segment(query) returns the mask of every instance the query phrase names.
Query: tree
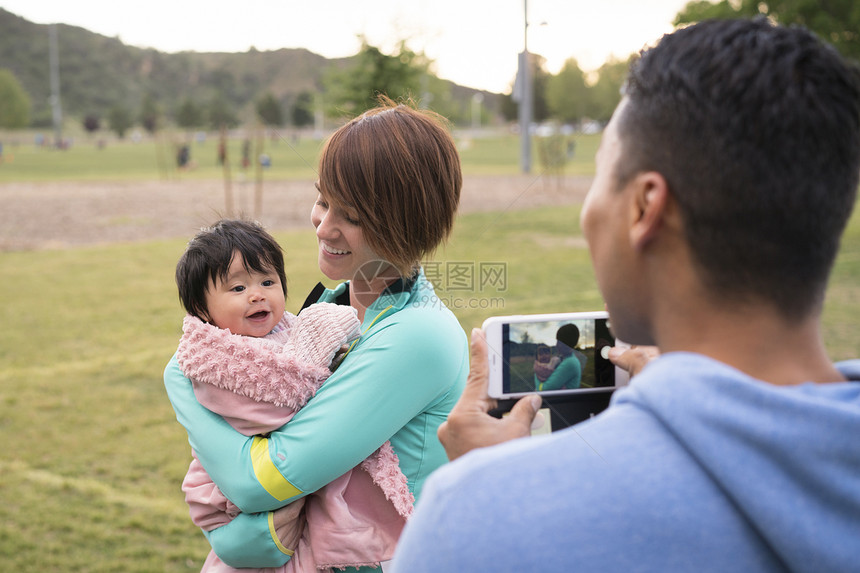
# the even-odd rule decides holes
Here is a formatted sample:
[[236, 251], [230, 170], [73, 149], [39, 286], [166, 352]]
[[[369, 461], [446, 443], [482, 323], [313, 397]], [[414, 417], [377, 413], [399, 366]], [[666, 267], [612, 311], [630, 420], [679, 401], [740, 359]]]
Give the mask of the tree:
[[590, 115], [591, 103], [591, 95], [590, 90], [586, 83], [585, 75], [574, 58], [567, 60], [557, 75], [547, 77], [546, 97], [547, 105], [552, 116], [562, 122], [567, 123], [575, 123]]
[[282, 126], [284, 122], [283, 111], [282, 107], [280, 103], [271, 92], [266, 92], [256, 103], [256, 113], [264, 124], [271, 127]]
[[550, 111], [547, 99], [547, 86], [550, 75], [545, 68], [546, 61], [544, 57], [536, 54], [531, 54], [531, 76], [533, 83], [532, 102], [533, 106], [532, 111], [532, 119], [536, 122], [542, 122], [546, 120], [550, 117]]
[[297, 96], [291, 108], [291, 120], [293, 126], [299, 128], [309, 126], [314, 124], [314, 95], [307, 91], [302, 91]]
[[120, 139], [124, 138], [126, 132], [133, 124], [131, 112], [125, 107], [121, 105], [116, 105], [109, 110], [108, 117], [108, 121], [111, 130], [115, 132]]
[[400, 42], [397, 53], [390, 55], [384, 54], [380, 49], [367, 43], [366, 39], [362, 38], [362, 47], [351, 65], [342, 70], [333, 68], [325, 80], [336, 112], [356, 115], [376, 105], [377, 94], [384, 94], [394, 100], [405, 97], [415, 97], [421, 93], [421, 78], [427, 71], [429, 63], [425, 57], [407, 48], [404, 41]]
[[0, 128], [12, 129], [25, 127], [29, 124], [30, 118], [31, 103], [29, 97], [13, 73], [6, 69], [0, 69]]
[[236, 115], [230, 105], [224, 97], [217, 93], [216, 96], [211, 100], [207, 109], [207, 114], [209, 125], [216, 130], [222, 127], [234, 127], [238, 125], [239, 121]]
[[140, 123], [148, 133], [153, 134], [157, 131], [160, 121], [161, 112], [157, 103], [154, 97], [151, 93], [147, 93], [144, 97], [141, 104], [140, 118]]
[[758, 15], [764, 15], [776, 22], [786, 25], [795, 24], [804, 26], [835, 46], [842, 54], [856, 60], [860, 59], [860, 13], [855, 0], [840, 0], [824, 2], [820, 0], [745, 0], [735, 1], [723, 0], [713, 3], [702, 0], [688, 3], [683, 10], [677, 14], [674, 24], [679, 25], [715, 18], [752, 17]]
[[100, 129], [101, 125], [101, 121], [98, 115], [94, 114], [88, 114], [84, 117], [83, 124], [86, 131], [91, 134]]
[[591, 108], [589, 112], [590, 118], [607, 123], [621, 99], [621, 89], [628, 72], [630, 60], [617, 60], [611, 57], [597, 71], [597, 80], [590, 89]]
[[204, 110], [199, 106], [190, 98], [186, 98], [181, 103], [176, 114], [176, 122], [178, 126], [187, 129], [191, 129], [199, 127], [204, 124]]

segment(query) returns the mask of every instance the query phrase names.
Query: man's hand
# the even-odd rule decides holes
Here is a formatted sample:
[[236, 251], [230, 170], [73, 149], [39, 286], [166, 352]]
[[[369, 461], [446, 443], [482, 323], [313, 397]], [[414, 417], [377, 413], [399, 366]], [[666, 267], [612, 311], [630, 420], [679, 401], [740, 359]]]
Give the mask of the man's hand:
[[449, 459], [453, 460], [474, 449], [500, 443], [521, 437], [529, 436], [531, 425], [542, 401], [538, 395], [531, 395], [518, 400], [507, 417], [500, 419], [490, 416], [487, 412], [497, 406], [496, 401], [488, 396], [488, 357], [486, 341], [482, 330], [477, 328], [472, 331], [470, 350], [470, 371], [463, 394], [449, 415], [447, 420], [438, 428], [438, 436], [445, 449]]
[[627, 371], [631, 378], [637, 374], [650, 362], [660, 356], [660, 353], [656, 346], [633, 346], [628, 348], [618, 347], [612, 347], [609, 351], [609, 360], [615, 365]]

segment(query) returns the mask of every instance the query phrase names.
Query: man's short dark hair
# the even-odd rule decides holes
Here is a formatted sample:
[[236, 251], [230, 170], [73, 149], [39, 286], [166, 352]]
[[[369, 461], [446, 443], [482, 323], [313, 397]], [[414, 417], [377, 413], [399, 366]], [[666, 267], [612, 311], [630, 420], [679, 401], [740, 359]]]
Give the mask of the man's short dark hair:
[[666, 178], [670, 192], [680, 205], [686, 235], [700, 276], [715, 296], [726, 301], [770, 302], [788, 319], [801, 319], [821, 306], [829, 273], [839, 248], [840, 238], [855, 203], [860, 169], [860, 92], [857, 69], [807, 30], [797, 27], [779, 27], [763, 19], [706, 21], [665, 36], [656, 47], [644, 51], [632, 67], [624, 89], [628, 102], [617, 119], [623, 154], [616, 175], [620, 186], [643, 171], [657, 171]]
[[246, 270], [263, 273], [273, 269], [279, 277], [285, 297], [287, 292], [283, 253], [275, 239], [256, 222], [236, 219], [222, 219], [210, 227], [202, 229], [188, 244], [176, 267], [175, 277], [182, 303], [187, 312], [203, 320], [208, 320], [208, 309], [206, 303], [206, 293], [210, 285], [215, 283], [218, 279], [226, 280], [235, 252], [241, 253]]
[[556, 333], [556, 340], [571, 349], [575, 349], [579, 343], [580, 333], [578, 328], [575, 324], [569, 323], [559, 327]]

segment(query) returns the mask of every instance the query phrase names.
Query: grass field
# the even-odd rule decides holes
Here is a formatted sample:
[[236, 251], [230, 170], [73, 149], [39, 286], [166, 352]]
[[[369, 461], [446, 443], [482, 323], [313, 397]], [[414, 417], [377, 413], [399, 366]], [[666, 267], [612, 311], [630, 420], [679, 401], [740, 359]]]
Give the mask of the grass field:
[[[123, 181], [160, 178], [217, 179], [224, 176], [223, 169], [217, 162], [218, 138], [210, 136], [203, 141], [192, 140], [190, 145], [193, 168], [180, 171], [176, 168], [175, 155], [177, 143], [189, 139], [184, 134], [164, 135], [154, 139], [145, 139], [138, 143], [127, 141], [110, 143], [100, 148], [94, 139], [78, 138], [69, 149], [63, 150], [35, 146], [28, 137], [18, 136], [3, 146], [3, 160], [0, 164], [0, 182], [45, 181]], [[481, 137], [462, 132], [456, 137], [466, 174], [514, 174], [519, 172], [520, 139], [514, 135]], [[272, 166], [262, 171], [265, 179], [314, 178], [322, 139], [306, 136], [294, 138], [287, 134], [278, 133], [263, 139], [261, 152], [270, 156]], [[565, 166], [566, 173], [573, 175], [592, 174], [594, 153], [599, 142], [599, 135], [576, 135], [575, 152]], [[256, 176], [253, 166], [244, 172], [240, 168], [242, 138], [229, 140], [228, 157], [232, 178]], [[533, 163], [536, 172], [541, 170], [541, 148], [547, 145], [548, 139], [533, 138]], [[256, 156], [257, 139], [252, 142], [252, 156]]]
[[[186, 239], [57, 250], [0, 253], [0, 424], [3, 442], [0, 463], [0, 571], [33, 572], [198, 571], [209, 547], [191, 523], [179, 487], [190, 456], [185, 434], [176, 421], [162, 386], [162, 371], [178, 341], [182, 316], [173, 281], [174, 266]], [[493, 314], [601, 309], [602, 304], [578, 227], [578, 207], [565, 207], [462, 215], [451, 240], [426, 267], [439, 285], [441, 298], [454, 310], [467, 332]], [[828, 295], [824, 317], [825, 338], [832, 357], [840, 360], [860, 353], [860, 217], [855, 214], [843, 244]], [[288, 309], [294, 312], [317, 279], [315, 235], [308, 230], [274, 233], [286, 248], [290, 293]], [[493, 157], [506, 143], [475, 142], [464, 153], [476, 154], [467, 169], [490, 169]], [[0, 179], [27, 159], [17, 153], [13, 162], [1, 166]], [[85, 177], [86, 169], [72, 162], [65, 168], [68, 177]], [[34, 178], [47, 175], [34, 168], [27, 172]]]

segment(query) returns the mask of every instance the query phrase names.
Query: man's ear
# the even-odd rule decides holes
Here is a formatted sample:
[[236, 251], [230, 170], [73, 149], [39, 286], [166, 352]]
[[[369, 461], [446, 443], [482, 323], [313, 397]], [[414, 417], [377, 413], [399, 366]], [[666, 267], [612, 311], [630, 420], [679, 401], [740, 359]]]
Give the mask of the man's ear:
[[660, 173], [651, 171], [638, 174], [631, 183], [633, 187], [633, 205], [634, 219], [631, 226], [630, 233], [631, 244], [635, 250], [641, 250], [659, 234], [661, 230], [665, 230], [666, 220], [670, 206], [671, 199], [665, 178]]

